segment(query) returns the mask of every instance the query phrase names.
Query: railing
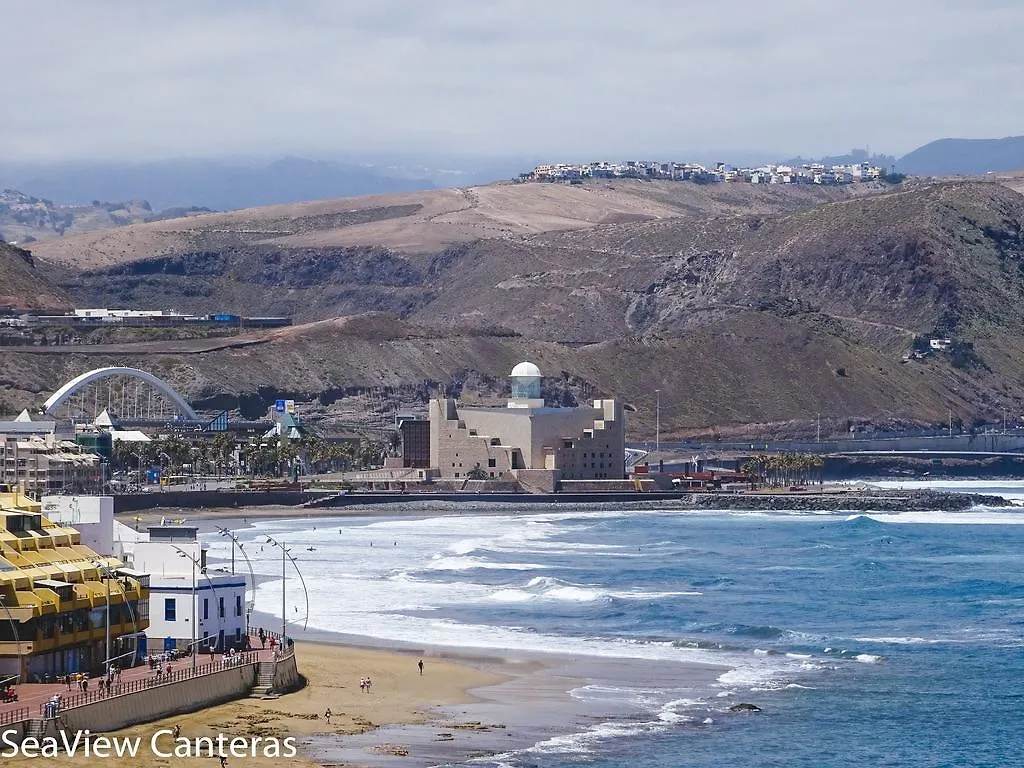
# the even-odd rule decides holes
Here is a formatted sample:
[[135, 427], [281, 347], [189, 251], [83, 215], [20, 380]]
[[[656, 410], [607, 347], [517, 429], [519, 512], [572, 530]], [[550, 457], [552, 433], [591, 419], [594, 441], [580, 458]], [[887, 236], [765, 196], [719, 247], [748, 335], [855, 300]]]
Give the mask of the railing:
[[6, 712], [0, 713], [0, 726], [9, 725], [27, 720], [29, 719], [29, 707], [22, 707]]
[[[275, 661], [287, 658], [295, 653], [294, 644], [291, 638], [283, 637], [281, 633], [271, 630], [263, 630], [263, 633], [268, 642], [272, 637], [275, 641], [275, 649], [274, 659]], [[259, 638], [260, 628], [254, 628], [250, 626], [247, 633], [252, 637]]]
[[[122, 683], [114, 681], [109, 689], [92, 690], [61, 698], [58, 710], [58, 714], [69, 709], [124, 695], [215, 673], [226, 669], [244, 667], [258, 662], [258, 655], [254, 652], [237, 654], [232, 661], [230, 656], [223, 658], [221, 662], [208, 663], [194, 668], [188, 666], [175, 670], [169, 674], [164, 673], [156, 674]], [[45, 715], [47, 703], [41, 703], [38, 708], [41, 716]]]

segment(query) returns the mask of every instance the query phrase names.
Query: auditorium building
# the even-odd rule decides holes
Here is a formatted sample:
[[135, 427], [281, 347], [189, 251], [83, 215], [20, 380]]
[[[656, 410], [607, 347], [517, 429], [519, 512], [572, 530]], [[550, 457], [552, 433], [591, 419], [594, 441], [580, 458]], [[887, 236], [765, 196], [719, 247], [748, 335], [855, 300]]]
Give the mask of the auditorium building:
[[430, 402], [430, 464], [443, 479], [477, 479], [516, 480], [537, 490], [555, 490], [561, 480], [622, 480], [625, 476], [625, 422], [621, 403], [613, 399], [597, 399], [590, 405], [571, 408], [547, 407], [541, 395], [541, 372], [532, 362], [521, 362], [511, 372], [511, 396], [505, 407], [464, 406], [451, 399], [435, 399]]

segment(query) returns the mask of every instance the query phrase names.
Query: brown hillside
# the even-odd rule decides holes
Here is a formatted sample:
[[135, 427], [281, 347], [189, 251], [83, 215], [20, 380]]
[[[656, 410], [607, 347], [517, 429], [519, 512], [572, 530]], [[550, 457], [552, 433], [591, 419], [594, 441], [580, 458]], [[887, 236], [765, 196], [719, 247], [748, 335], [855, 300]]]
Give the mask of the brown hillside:
[[[62, 354], [45, 354], [43, 348], [4, 350], [5, 373], [20, 383], [3, 394], [8, 410], [37, 406], [63, 382], [82, 372], [107, 365], [132, 365], [157, 373], [207, 411], [238, 407], [246, 416], [261, 416], [277, 397], [296, 398], [302, 415], [362, 429], [384, 429], [397, 410], [425, 408], [426, 398], [444, 393], [469, 402], [500, 403], [507, 394], [507, 373], [521, 359], [535, 360], [545, 374], [546, 397], [559, 403], [579, 402], [614, 393], [637, 410], [629, 416], [633, 435], [653, 433], [654, 388], [662, 389], [661, 427], [663, 437], [697, 431], [713, 424], [724, 430], [754, 423], [789, 421], [810, 425], [818, 413], [842, 430], [849, 420], [942, 422], [949, 404], [964, 413], [980, 390], [969, 375], [943, 367], [910, 366], [836, 337], [810, 331], [796, 322], [752, 312], [708, 325], [686, 337], [651, 341], [622, 340], [577, 348], [514, 337], [477, 334], [431, 337], [430, 330], [383, 318], [342, 318], [238, 339], [234, 345], [182, 341], [162, 352], [158, 346], [65, 347]], [[952, 386], [961, 393], [951, 401], [947, 393]]]
[[65, 311], [71, 307], [67, 295], [61, 290], [54, 287], [38, 273], [31, 252], [5, 243], [0, 243], [0, 310], [11, 312], [38, 311]]
[[[253, 416], [279, 395], [295, 396], [309, 413], [345, 423], [384, 424], [398, 408], [422, 408], [428, 396], [444, 390], [470, 400], [499, 398], [509, 368], [523, 358], [533, 359], [548, 376], [549, 398], [566, 403], [614, 392], [636, 406], [634, 434], [650, 434], [652, 391], [662, 389], [663, 434], [791, 421], [809, 425], [816, 414], [843, 431], [848, 420], [944, 422], [952, 411], [966, 422], [1024, 412], [1024, 198], [1003, 185], [981, 182], [923, 184], [879, 195], [834, 197], [813, 207], [800, 190], [632, 183], [635, 194], [703, 195], [698, 216], [673, 197], [677, 216], [621, 220], [519, 236], [487, 238], [427, 252], [376, 246], [300, 247], [240, 242], [245, 232], [204, 230], [204, 249], [128, 261], [83, 273], [66, 273], [64, 285], [83, 303], [283, 314], [319, 321], [242, 340], [67, 349], [70, 355], [11, 351], [3, 366], [11, 405], [36, 398], [83, 369], [117, 361], [136, 362], [167, 377], [207, 408], [236, 407]], [[422, 213], [412, 196], [388, 196], [367, 207], [321, 214], [334, 217], [325, 232], [413, 222]], [[591, 195], [586, 188], [510, 185], [511, 195]], [[951, 338], [952, 350], [904, 361], [915, 340], [927, 349], [929, 336]], [[284, 229], [301, 226], [263, 208], [248, 220]]]
[[506, 238], [551, 231], [574, 230], [610, 223], [698, 214], [792, 210], [848, 196], [842, 188], [807, 187], [763, 188], [745, 184], [705, 185], [675, 182], [620, 181], [573, 186], [558, 184], [499, 184], [461, 189], [447, 189], [281, 205], [142, 224], [41, 243], [36, 254], [43, 260], [82, 269], [95, 269], [148, 258], [249, 246], [268, 246], [277, 250], [306, 249], [384, 248], [403, 253], [434, 253], [449, 246], [485, 238]]

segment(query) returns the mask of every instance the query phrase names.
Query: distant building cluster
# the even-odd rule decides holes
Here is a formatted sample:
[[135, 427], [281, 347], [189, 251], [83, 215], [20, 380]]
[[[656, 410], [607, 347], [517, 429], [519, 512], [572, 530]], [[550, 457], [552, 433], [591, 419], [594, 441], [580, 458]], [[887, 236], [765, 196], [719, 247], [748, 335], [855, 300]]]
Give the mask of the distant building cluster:
[[76, 309], [69, 313], [56, 315], [25, 314], [0, 318], [0, 325], [15, 327], [66, 326], [84, 329], [112, 326], [155, 327], [207, 326], [220, 327], [271, 328], [292, 325], [291, 317], [246, 317], [231, 313], [217, 313], [202, 315], [180, 313], [170, 310], [149, 310], [89, 308]]
[[754, 184], [801, 184], [842, 185], [876, 180], [884, 176], [884, 170], [867, 162], [825, 167], [822, 163], [809, 163], [798, 166], [772, 164], [748, 168], [736, 168], [720, 162], [711, 169], [700, 164], [673, 162], [631, 161], [617, 163], [601, 161], [583, 164], [570, 164], [566, 163], [537, 165], [532, 171], [521, 174], [517, 179], [522, 182], [544, 182], [579, 183], [589, 179], [630, 179], [688, 181], [700, 183], [740, 182]]

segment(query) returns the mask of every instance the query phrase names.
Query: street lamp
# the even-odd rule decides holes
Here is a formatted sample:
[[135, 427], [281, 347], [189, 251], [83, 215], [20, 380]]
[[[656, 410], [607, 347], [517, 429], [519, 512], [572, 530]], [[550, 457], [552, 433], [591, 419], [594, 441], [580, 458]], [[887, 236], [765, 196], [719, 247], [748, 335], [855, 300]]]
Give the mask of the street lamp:
[[254, 573], [250, 559], [244, 549], [244, 544], [240, 542], [237, 536], [229, 529], [225, 527], [215, 526], [220, 535], [228, 538], [232, 541], [231, 568], [231, 573], [235, 574], [235, 563], [234, 548], [237, 547], [245, 560], [250, 574], [250, 581], [252, 585], [252, 601], [246, 599], [246, 633], [248, 636], [249, 620], [254, 603], [256, 590], [256, 585]]
[[199, 558], [195, 557], [180, 547], [172, 544], [170, 546], [177, 550], [179, 556], [189, 560], [192, 564], [192, 629], [191, 652], [193, 670], [197, 665], [197, 646], [198, 642], [197, 633], [198, 629], [197, 608], [197, 566], [200, 572], [207, 580], [216, 600], [218, 597], [216, 587]]
[[[138, 624], [125, 588], [116, 577], [114, 571], [106, 564], [101, 561], [92, 561], [92, 565], [103, 573], [106, 587], [105, 652], [104, 668], [105, 672], [109, 677], [110, 669], [110, 663], [115, 660], [110, 656], [110, 581], [113, 580], [118, 584], [124, 603], [128, 608], [133, 627], [133, 635], [136, 640], [132, 653], [133, 657], [137, 655], [138, 631]], [[119, 660], [127, 654], [121, 654], [114, 658]]]
[[267, 535], [267, 543], [271, 544], [281, 549], [282, 555], [282, 574], [282, 627], [281, 638], [282, 644], [285, 640], [287, 627], [286, 598], [286, 565], [288, 560], [290, 560], [300, 580], [305, 595], [306, 605], [306, 609], [303, 629], [305, 629], [308, 621], [309, 607], [309, 602], [308, 591], [305, 584], [304, 579], [297, 565], [296, 560], [290, 553], [290, 550], [281, 543], [275, 540], [271, 537]]

